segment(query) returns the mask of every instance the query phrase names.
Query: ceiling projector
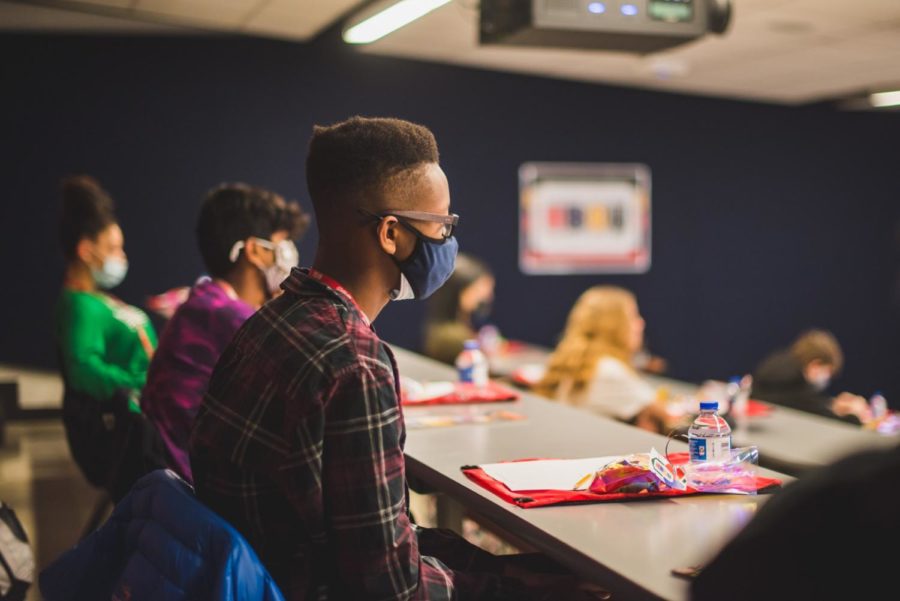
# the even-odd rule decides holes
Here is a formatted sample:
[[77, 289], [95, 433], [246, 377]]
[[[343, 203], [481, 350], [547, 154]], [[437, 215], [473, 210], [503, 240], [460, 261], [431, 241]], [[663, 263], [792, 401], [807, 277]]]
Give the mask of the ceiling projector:
[[710, 33], [723, 34], [728, 27], [731, 17], [731, 0], [480, 0], [480, 43], [486, 45], [502, 45], [609, 50], [647, 54], [687, 43]]

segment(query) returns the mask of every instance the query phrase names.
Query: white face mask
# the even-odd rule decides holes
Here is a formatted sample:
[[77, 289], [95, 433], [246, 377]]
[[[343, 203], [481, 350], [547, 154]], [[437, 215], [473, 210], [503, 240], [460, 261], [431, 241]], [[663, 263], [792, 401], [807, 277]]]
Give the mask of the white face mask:
[[266, 281], [268, 292], [273, 295], [279, 291], [281, 285], [290, 274], [292, 268], [286, 268], [276, 263], [262, 270]]
[[[291, 270], [299, 265], [299, 253], [294, 243], [290, 240], [283, 240], [277, 243], [262, 239], [256, 238], [257, 244], [274, 252], [276, 261], [271, 265], [260, 269], [265, 277], [267, 289], [270, 294], [276, 294], [284, 280], [290, 275]], [[244, 246], [244, 241], [237, 241], [230, 251], [230, 258], [233, 263], [237, 260], [239, 252]]]
[[830, 377], [827, 375], [817, 375], [808, 380], [809, 384], [817, 391], [821, 392], [825, 390], [828, 386], [830, 382]]
[[390, 297], [392, 301], [411, 300], [415, 298], [415, 294], [410, 284], [405, 275], [401, 273], [400, 276], [400, 288], [392, 291]]
[[828, 386], [833, 375], [832, 371], [829, 367], [813, 362], [808, 365], [804, 371], [804, 377], [807, 381], [815, 390], [820, 392], [825, 390]]
[[122, 257], [113, 256], [106, 258], [100, 268], [91, 267], [91, 273], [95, 282], [100, 288], [108, 290], [117, 287], [124, 279], [128, 270], [128, 260]]

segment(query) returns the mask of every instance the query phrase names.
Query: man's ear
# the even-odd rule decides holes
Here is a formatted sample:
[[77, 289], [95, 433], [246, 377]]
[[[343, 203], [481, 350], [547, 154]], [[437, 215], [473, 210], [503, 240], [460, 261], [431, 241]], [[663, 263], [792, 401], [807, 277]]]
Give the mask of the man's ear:
[[243, 251], [243, 255], [249, 263], [260, 268], [264, 268], [267, 263], [267, 251], [255, 238], [251, 237], [244, 241]]
[[399, 225], [397, 218], [392, 216], [386, 216], [380, 222], [377, 229], [378, 241], [382, 248], [387, 254], [394, 255], [398, 252], [397, 244]]

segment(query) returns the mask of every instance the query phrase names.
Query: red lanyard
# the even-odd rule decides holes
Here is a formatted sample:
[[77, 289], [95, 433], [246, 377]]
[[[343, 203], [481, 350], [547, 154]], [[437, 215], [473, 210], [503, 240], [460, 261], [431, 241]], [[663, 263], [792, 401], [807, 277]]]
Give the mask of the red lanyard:
[[359, 313], [362, 317], [366, 325], [370, 327], [371, 325], [369, 318], [362, 310], [349, 292], [337, 281], [313, 268], [309, 268], [308, 273], [310, 277], [328, 287], [346, 299]]

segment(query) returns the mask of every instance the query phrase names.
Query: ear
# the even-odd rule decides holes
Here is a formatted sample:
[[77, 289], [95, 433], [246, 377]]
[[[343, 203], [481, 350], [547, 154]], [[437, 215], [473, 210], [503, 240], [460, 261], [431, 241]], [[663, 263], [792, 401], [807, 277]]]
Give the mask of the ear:
[[398, 251], [398, 231], [400, 227], [397, 218], [392, 216], [387, 216], [382, 219], [378, 225], [377, 231], [378, 241], [383, 250], [388, 254], [392, 255], [396, 255]]
[[94, 254], [95, 252], [95, 243], [88, 238], [83, 238], [76, 244], [76, 257], [86, 264], [90, 264], [95, 258]]
[[262, 268], [266, 266], [267, 262], [265, 255], [267, 250], [260, 245], [255, 238], [251, 237], [244, 241], [243, 254], [244, 257], [247, 261], [256, 266]]

